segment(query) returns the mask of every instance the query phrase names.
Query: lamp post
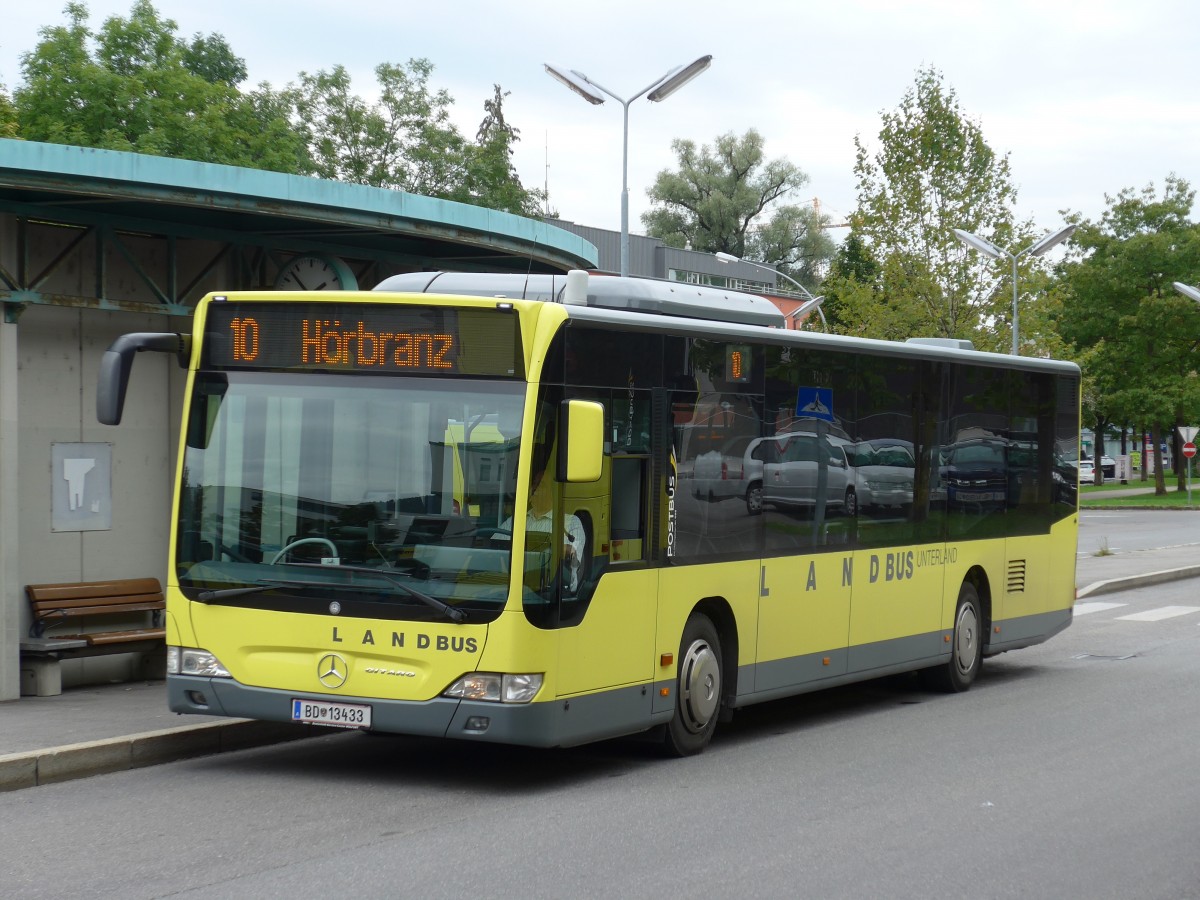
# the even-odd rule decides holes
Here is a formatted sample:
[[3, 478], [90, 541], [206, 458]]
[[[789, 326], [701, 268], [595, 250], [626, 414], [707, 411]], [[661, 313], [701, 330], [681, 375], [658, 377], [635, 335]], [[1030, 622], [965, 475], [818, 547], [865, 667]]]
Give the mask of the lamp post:
[[1000, 259], [1008, 257], [1012, 263], [1013, 299], [1012, 308], [1013, 329], [1012, 338], [1012, 355], [1019, 355], [1018, 300], [1018, 278], [1017, 269], [1018, 261], [1021, 256], [1039, 257], [1064, 240], [1070, 237], [1076, 229], [1076, 225], [1068, 225], [1044, 237], [1034, 244], [1016, 254], [999, 248], [983, 238], [961, 229], [953, 229], [953, 233], [960, 242], [993, 258]]
[[629, 107], [632, 102], [648, 92], [648, 100], [654, 102], [663, 101], [708, 68], [712, 60], [712, 55], [705, 55], [686, 66], [677, 66], [628, 99], [623, 99], [577, 70], [567, 70], [548, 64], [544, 64], [547, 73], [593, 105], [605, 103], [604, 98], [596, 90], [614, 99], [623, 105], [623, 138], [620, 261], [620, 274], [624, 277], [629, 275], [628, 179], [628, 153]]
[[819, 314], [823, 327], [827, 328], [827, 321], [821, 306], [824, 300], [823, 296], [814, 297], [802, 284], [785, 273], [765, 264], [749, 260], [724, 252], [715, 252], [714, 257], [723, 264], [738, 263], [743, 263], [771, 273], [776, 276], [784, 278], [797, 288], [799, 293], [806, 298], [805, 302], [789, 315], [794, 319], [804, 314], [814, 310]]
[[1200, 289], [1180, 282], [1174, 282], [1172, 286], [1181, 294], [1196, 302], [1200, 302]]

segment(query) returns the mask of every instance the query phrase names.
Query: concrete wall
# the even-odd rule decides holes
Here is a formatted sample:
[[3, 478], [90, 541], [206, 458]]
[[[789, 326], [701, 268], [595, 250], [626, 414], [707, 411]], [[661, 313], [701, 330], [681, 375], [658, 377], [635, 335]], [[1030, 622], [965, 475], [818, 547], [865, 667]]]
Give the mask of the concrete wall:
[[[20, 636], [27, 633], [31, 620], [23, 594], [24, 584], [86, 581], [148, 576], [166, 580], [172, 488], [185, 373], [170, 355], [154, 353], [137, 354], [122, 424], [116, 428], [100, 425], [95, 418], [96, 381], [102, 354], [116, 337], [127, 332], [190, 329], [190, 321], [165, 317], [34, 305], [22, 312], [17, 329], [18, 545], [15, 576]], [[52, 491], [51, 448], [55, 442], [101, 442], [112, 446], [112, 526], [109, 530], [55, 532], [52, 527]], [[64, 686], [128, 678], [136, 673], [137, 657], [117, 656], [64, 661], [62, 672]], [[9, 460], [0, 460], [0, 467], [7, 468]]]

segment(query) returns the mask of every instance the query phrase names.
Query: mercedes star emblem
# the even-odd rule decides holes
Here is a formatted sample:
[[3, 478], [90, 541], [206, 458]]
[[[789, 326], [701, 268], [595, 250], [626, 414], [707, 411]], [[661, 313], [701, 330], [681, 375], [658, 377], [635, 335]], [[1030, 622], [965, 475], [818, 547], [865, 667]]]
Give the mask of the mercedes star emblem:
[[328, 688], [339, 688], [346, 682], [348, 675], [348, 666], [345, 660], [338, 655], [330, 653], [323, 656], [318, 663], [318, 678], [321, 684]]

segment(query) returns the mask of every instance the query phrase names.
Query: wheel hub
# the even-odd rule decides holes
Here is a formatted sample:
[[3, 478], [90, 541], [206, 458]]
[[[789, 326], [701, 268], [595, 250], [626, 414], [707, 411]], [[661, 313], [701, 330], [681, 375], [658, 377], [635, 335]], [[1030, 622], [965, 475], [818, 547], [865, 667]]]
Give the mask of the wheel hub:
[[717, 657], [708, 643], [704, 641], [696, 641], [689, 649], [683, 661], [680, 683], [681, 697], [681, 707], [685, 724], [689, 731], [696, 733], [702, 731], [711, 721], [720, 701], [721, 677]]
[[955, 659], [959, 672], [965, 676], [970, 673], [975, 663], [978, 652], [978, 621], [972, 604], [965, 604], [961, 610], [955, 631]]

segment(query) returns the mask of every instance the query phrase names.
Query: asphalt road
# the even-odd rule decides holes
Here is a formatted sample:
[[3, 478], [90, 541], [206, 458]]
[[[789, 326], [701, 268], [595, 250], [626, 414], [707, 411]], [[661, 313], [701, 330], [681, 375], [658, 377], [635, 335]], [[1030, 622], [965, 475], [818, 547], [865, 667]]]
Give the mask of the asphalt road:
[[[1080, 513], [1080, 522], [1078, 551], [1080, 556], [1088, 556], [1105, 547], [1112, 552], [1134, 551], [1191, 544], [1200, 545], [1200, 511], [1193, 510], [1083, 509]], [[1196, 560], [1200, 563], [1200, 552]]]
[[619, 741], [566, 751], [541, 751], [340, 734], [0, 795], [0, 879], [5, 897], [312, 897], [347, 896], [576, 898], [665, 896], [963, 898], [1172, 898], [1200, 896], [1196, 830], [1200, 806], [1200, 598], [1190, 580], [1081, 603], [1074, 626], [1048, 643], [989, 660], [973, 691], [952, 697], [924, 693], [906, 676], [742, 710], [700, 758], [667, 761], [636, 742]]

